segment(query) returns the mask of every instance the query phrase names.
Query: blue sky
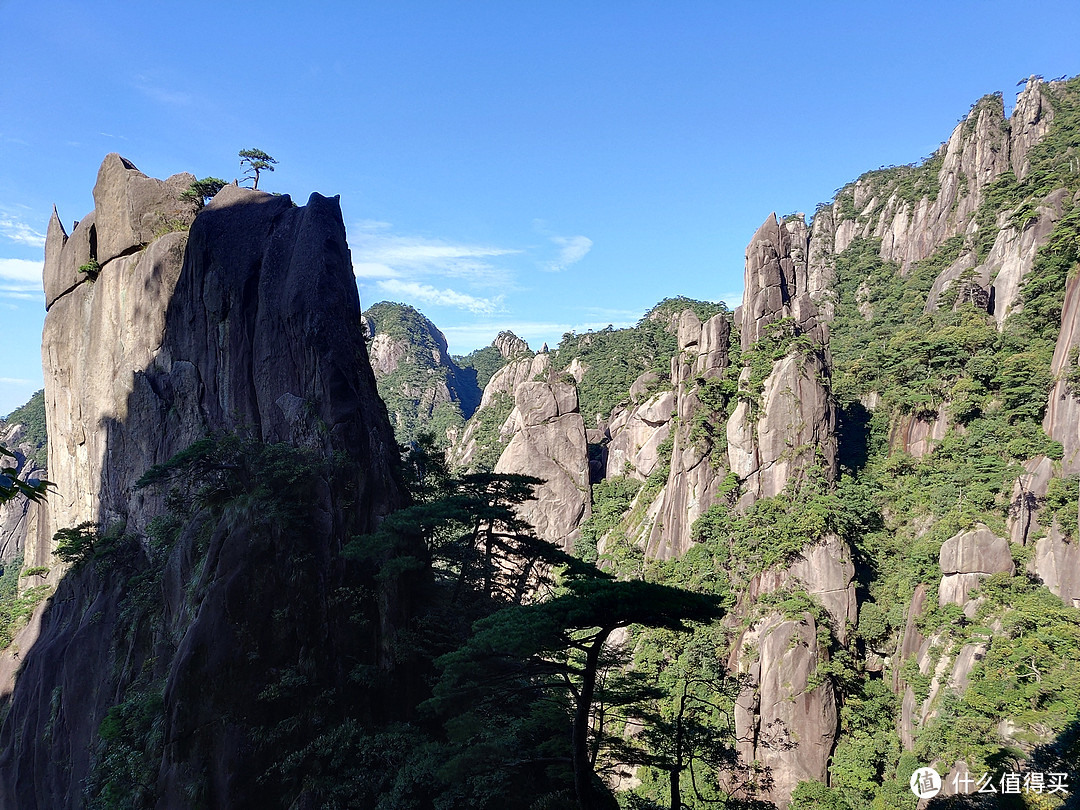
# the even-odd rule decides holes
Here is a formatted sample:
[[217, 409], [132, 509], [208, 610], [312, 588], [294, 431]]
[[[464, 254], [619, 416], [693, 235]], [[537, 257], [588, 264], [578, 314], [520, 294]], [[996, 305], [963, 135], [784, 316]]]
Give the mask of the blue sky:
[[630, 324], [659, 299], [679, 294], [738, 302], [745, 244], [770, 212], [808, 211], [868, 168], [919, 160], [934, 151], [979, 96], [1001, 90], [1010, 106], [1022, 76], [1080, 74], [1080, 5], [1074, 2], [736, 3], [708, 2], [313, 2], [0, 2], [0, 316], [6, 344], [0, 359], [0, 414], [7, 413], [40, 387], [39, 338], [43, 314], [39, 273], [44, 233], [53, 203], [67, 226], [92, 209], [91, 189], [103, 155], [116, 150], [154, 177], [185, 171], [231, 179], [239, 175], [238, 149], [260, 147], [280, 161], [261, 186], [304, 201], [310, 193], [340, 194], [364, 307], [386, 298], [414, 304], [443, 329], [455, 354], [488, 344], [500, 329], [510, 328], [533, 343], [557, 343], [564, 331]]

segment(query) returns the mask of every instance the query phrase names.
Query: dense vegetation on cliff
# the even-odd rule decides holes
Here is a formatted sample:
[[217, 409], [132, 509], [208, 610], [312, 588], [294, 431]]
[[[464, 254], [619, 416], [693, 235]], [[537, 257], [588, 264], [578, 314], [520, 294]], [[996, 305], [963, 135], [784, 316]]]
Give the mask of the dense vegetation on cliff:
[[[112, 490], [129, 468], [103, 471], [102, 496], [133, 510], [126, 520], [89, 521], [57, 531], [52, 559], [69, 569], [42, 624], [63, 641], [31, 659], [21, 698], [3, 704], [0, 768], [46, 744], [62, 775], [83, 767], [78, 801], [95, 808], [214, 805], [220, 795], [288, 808], [757, 808], [914, 810], [908, 779], [923, 764], [949, 775], [1056, 772], [1073, 790], [986, 800], [982, 807], [1074, 808], [1080, 783], [1080, 621], [1078, 352], [1080, 325], [1080, 80], [1029, 83], [1009, 120], [998, 95], [980, 100], [944, 147], [922, 164], [869, 172], [840, 190], [809, 225], [800, 217], [768, 218], [747, 248], [747, 291], [741, 310], [682, 297], [663, 300], [634, 327], [565, 335], [557, 350], [534, 355], [511, 333], [455, 362], [437, 328], [412, 307], [380, 303], [366, 312], [368, 353], [401, 450], [400, 464], [377, 402], [357, 417], [352, 443], [337, 443], [333, 417], [308, 418], [331, 398], [303, 402], [274, 390], [268, 410], [288, 441], [257, 439], [243, 423], [211, 431]], [[18, 563], [0, 574], [0, 649], [7, 646], [42, 592], [16, 588]], [[92, 662], [105, 687], [80, 699], [63, 643]], [[63, 724], [89, 723], [89, 743], [68, 751]], [[207, 369], [204, 384], [256, 376], [222, 374]], [[171, 418], [186, 405], [146, 400]], [[41, 402], [17, 412], [35, 425]], [[467, 421], [485, 381], [487, 403]], [[931, 807], [974, 805], [942, 796]], [[365, 465], [384, 464], [374, 484]]]
[[678, 350], [675, 326], [681, 313], [688, 308], [704, 320], [728, 309], [723, 302], [705, 302], [680, 296], [663, 300], [646, 312], [635, 327], [618, 330], [610, 326], [602, 330], [578, 334], [571, 332], [564, 334], [556, 353], [558, 367], [568, 367], [575, 359], [587, 370], [578, 386], [579, 406], [588, 423], [608, 417], [615, 406], [626, 397], [632, 383], [644, 372], [653, 371], [662, 379], [668, 376], [671, 359]]
[[475, 409], [481, 393], [474, 374], [461, 368], [448, 356], [445, 338], [431, 322], [411, 306], [390, 302], [379, 302], [364, 312], [373, 339], [369, 345], [380, 396], [386, 404], [399, 442], [412, 442], [423, 432], [431, 432], [444, 445], [448, 442], [448, 431], [458, 430]]

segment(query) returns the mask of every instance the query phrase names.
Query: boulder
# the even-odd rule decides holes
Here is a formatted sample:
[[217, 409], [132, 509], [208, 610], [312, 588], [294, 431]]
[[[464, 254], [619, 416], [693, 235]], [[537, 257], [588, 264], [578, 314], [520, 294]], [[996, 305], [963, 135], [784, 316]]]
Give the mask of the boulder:
[[989, 574], [1003, 572], [1012, 573], [1014, 566], [1008, 540], [997, 536], [988, 528], [981, 525], [974, 529], [954, 536], [945, 541], [939, 553], [939, 562], [943, 575], [976, 573]]

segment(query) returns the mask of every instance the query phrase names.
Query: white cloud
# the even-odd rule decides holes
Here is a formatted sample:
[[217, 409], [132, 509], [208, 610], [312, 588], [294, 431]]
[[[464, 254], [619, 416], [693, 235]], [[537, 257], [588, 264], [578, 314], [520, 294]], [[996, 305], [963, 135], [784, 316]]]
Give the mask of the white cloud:
[[0, 377], [0, 384], [21, 385], [30, 385], [34, 383], [34, 381], [25, 379], [14, 378]]
[[388, 265], [377, 262], [353, 262], [354, 277], [362, 279], [375, 279], [400, 278], [402, 274], [398, 271]]
[[476, 297], [450, 289], [440, 290], [431, 285], [413, 281], [402, 281], [398, 279], [378, 280], [377, 285], [384, 294], [415, 302], [465, 309], [477, 314], [493, 314], [501, 309], [502, 295], [492, 299]]
[[550, 241], [559, 246], [559, 253], [557, 259], [544, 265], [544, 269], [553, 272], [560, 272], [583, 259], [589, 252], [593, 244], [592, 240], [582, 235], [568, 237], [558, 236], [549, 237]]
[[0, 235], [12, 242], [33, 247], [44, 248], [46, 235], [7, 213], [0, 213]]
[[29, 260], [4, 258], [0, 258], [0, 298], [23, 300], [40, 300], [42, 293], [42, 262]]
[[465, 279], [473, 287], [499, 288], [503, 292], [510, 284], [510, 272], [490, 260], [522, 252], [518, 250], [488, 245], [453, 243], [442, 240], [393, 234], [389, 223], [373, 220], [365, 220], [356, 224], [349, 235], [354, 258], [354, 273], [361, 278], [422, 278], [434, 276]]
[[0, 282], [12, 282], [19, 285], [32, 285], [40, 290], [42, 280], [43, 262], [37, 261], [20, 259], [0, 258]]

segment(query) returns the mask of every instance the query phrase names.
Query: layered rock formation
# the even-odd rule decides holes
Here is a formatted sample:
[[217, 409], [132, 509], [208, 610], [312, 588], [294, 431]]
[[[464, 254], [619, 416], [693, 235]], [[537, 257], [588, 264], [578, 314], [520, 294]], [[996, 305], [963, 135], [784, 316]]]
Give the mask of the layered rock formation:
[[551, 370], [551, 360], [548, 354], [540, 354], [530, 357], [523, 357], [507, 364], [494, 373], [484, 388], [477, 410], [451, 448], [449, 457], [453, 466], [468, 470], [477, 469], [478, 464], [492, 468], [508, 442], [514, 428], [510, 415], [514, 401], [514, 393], [519, 386], [535, 379], [549, 379]]
[[714, 440], [694, 434], [694, 416], [702, 407], [697, 390], [699, 385], [722, 374], [730, 365], [729, 344], [731, 337], [731, 322], [728, 313], [717, 314], [703, 323], [691, 311], [683, 311], [678, 326], [678, 352], [671, 361], [671, 383], [673, 387], [674, 408], [668, 418], [677, 421], [677, 427], [669, 427], [672, 442], [668, 479], [654, 503], [655, 519], [652, 523], [646, 546], [647, 554], [661, 559], [682, 554], [689, 548], [692, 524], [715, 500], [718, 486], [725, 473], [724, 465], [716, 463]]
[[531, 352], [527, 342], [510, 331], [502, 331], [496, 337], [492, 345], [505, 360], [512, 360]]
[[[768, 325], [782, 319], [791, 319], [801, 334], [806, 334], [819, 344], [825, 342], [811, 290], [809, 271], [809, 232], [803, 217], [787, 218], [781, 223], [773, 213], [762, 225], [754, 235], [746, 251], [745, 288], [741, 310], [740, 337], [743, 351], [747, 351], [765, 335]], [[817, 280], [818, 288], [824, 286], [823, 281]]]
[[[22, 638], [22, 667], [0, 731], [0, 808], [80, 808], [101, 767], [98, 729], [112, 706], [148, 689], [159, 697], [160, 748], [151, 748], [150, 784], [159, 808], [188, 807], [194, 795], [212, 806], [253, 806], [263, 802], [266, 749], [253, 745], [259, 694], [280, 669], [302, 665], [325, 689], [334, 686], [334, 655], [360, 655], [375, 664], [402, 602], [389, 585], [373, 607], [375, 634], [364, 641], [343, 635], [345, 620], [328, 597], [349, 575], [339, 549], [352, 533], [366, 530], [403, 499], [395, 478], [395, 445], [364, 350], [359, 304], [337, 200], [315, 195], [299, 209], [288, 198], [227, 186], [194, 220], [177, 195], [190, 181], [187, 174], [160, 181], [146, 177], [117, 155], [109, 155], [99, 171], [94, 210], [66, 240], [57, 217], [50, 227], [44, 278], [49, 308], [43, 339], [51, 475], [58, 487], [49, 501], [49, 531], [26, 554], [34, 564], [52, 563], [53, 531], [84, 523], [124, 537], [128, 556], [113, 563], [87, 564], [66, 573], [55, 563], [48, 580], [57, 590], [26, 632], [41, 631], [34, 644]], [[148, 527], [167, 508], [160, 495], [134, 487], [140, 476], [200, 439], [230, 433], [304, 449], [317, 458], [349, 459], [344, 477], [322, 478], [305, 510], [306, 531], [298, 536], [255, 515], [199, 513], [166, 549], [150, 545]], [[150, 579], [142, 609], [131, 603], [128, 579], [158, 573]], [[72, 277], [71, 269], [94, 260], [100, 269], [97, 279]], [[156, 229], [162, 219], [175, 229], [191, 221], [191, 231]], [[265, 621], [277, 609], [281, 625]]]

